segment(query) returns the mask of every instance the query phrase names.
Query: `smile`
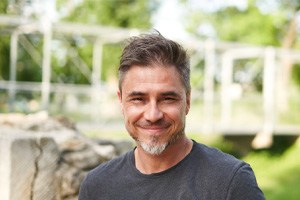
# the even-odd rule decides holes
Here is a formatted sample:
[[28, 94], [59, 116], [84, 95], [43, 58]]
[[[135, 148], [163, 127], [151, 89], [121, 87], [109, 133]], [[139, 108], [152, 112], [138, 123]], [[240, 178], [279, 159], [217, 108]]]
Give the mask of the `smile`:
[[166, 132], [166, 129], [170, 126], [137, 126], [140, 128], [144, 131], [145, 131], [151, 134], [158, 135], [162, 134]]

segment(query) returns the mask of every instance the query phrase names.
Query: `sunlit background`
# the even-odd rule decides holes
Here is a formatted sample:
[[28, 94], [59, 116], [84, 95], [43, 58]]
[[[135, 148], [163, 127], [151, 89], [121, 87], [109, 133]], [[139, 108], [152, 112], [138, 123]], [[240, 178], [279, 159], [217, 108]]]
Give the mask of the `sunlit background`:
[[166, 37], [177, 41], [187, 49], [191, 60], [192, 108], [187, 120], [186, 130], [189, 137], [219, 148], [249, 162], [257, 175], [258, 182], [268, 199], [300, 199], [300, 169], [300, 143], [298, 138], [300, 133], [300, 24], [300, 0], [225, 0], [167, 0], [163, 1], [155, 0], [1, 0], [0, 5], [0, 114], [0, 126], [8, 125], [6, 119], [16, 113], [25, 115], [40, 113], [55, 117], [62, 116], [74, 122], [78, 130], [86, 137], [114, 140], [129, 139], [124, 127], [116, 93], [118, 84], [117, 74], [120, 54], [127, 38], [144, 33], [158, 31]]

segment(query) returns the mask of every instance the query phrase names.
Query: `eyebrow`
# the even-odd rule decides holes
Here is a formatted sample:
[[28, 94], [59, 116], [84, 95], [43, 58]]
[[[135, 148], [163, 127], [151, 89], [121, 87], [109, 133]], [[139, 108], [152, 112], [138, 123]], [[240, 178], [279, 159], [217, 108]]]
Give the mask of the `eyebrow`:
[[[133, 91], [129, 93], [126, 97], [127, 98], [138, 97], [142, 97], [148, 95], [144, 92], [137, 91]], [[177, 93], [173, 91], [166, 91], [168, 92], [163, 92], [160, 94], [158, 95], [161, 96], [165, 97], [169, 96], [177, 98], [180, 98], [180, 95]]]
[[169, 92], [164, 92], [163, 91], [162, 96], [171, 96], [177, 97], [181, 96], [177, 93], [173, 91], [167, 91]]
[[139, 96], [143, 96], [147, 95], [143, 92], [132, 91], [134, 92], [130, 92], [127, 96], [128, 97]]
[[[173, 91], [169, 91], [161, 93], [162, 96], [179, 96], [179, 94]], [[131, 92], [127, 95], [130, 96], [144, 96], [147, 94], [143, 92], [134, 91], [132, 92]]]

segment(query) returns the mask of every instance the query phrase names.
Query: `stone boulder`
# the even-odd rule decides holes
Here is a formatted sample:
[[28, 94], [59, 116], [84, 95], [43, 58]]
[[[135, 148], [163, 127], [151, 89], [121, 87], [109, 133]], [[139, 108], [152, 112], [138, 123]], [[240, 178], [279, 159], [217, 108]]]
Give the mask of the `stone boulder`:
[[[4, 174], [0, 174], [1, 178], [0, 185], [1, 187], [5, 185], [8, 193], [2, 193], [1, 200], [37, 199], [70, 200], [77, 199], [78, 194], [81, 182], [89, 171], [100, 164], [124, 153], [133, 148], [133, 143], [128, 141], [113, 141], [87, 138], [76, 129], [76, 125], [66, 118], [62, 117], [51, 117], [45, 112], [39, 112], [39, 113], [27, 115], [23, 114], [0, 114], [0, 164], [0, 169], [7, 169], [1, 172], [7, 172], [12, 171], [20, 181], [14, 180], [12, 183], [23, 186], [14, 187], [9, 183], [8, 176]], [[21, 187], [24, 191], [22, 192], [30, 195], [18, 195]]]

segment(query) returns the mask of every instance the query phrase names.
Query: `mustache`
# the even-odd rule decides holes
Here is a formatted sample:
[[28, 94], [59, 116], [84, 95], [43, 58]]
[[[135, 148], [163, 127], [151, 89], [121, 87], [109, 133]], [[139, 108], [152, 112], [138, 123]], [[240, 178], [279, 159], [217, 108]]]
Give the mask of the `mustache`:
[[157, 127], [167, 127], [171, 124], [170, 123], [165, 121], [166, 120], [159, 120], [154, 122], [144, 121], [138, 121], [136, 124], [136, 125], [144, 128]]

